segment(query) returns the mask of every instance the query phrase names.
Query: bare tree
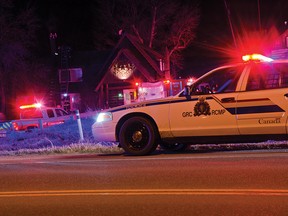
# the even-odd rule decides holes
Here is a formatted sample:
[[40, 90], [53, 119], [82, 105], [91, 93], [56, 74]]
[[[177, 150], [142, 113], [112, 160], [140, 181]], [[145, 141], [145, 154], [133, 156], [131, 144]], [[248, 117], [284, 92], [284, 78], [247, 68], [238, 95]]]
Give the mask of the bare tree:
[[140, 42], [155, 50], [164, 54], [165, 69], [168, 78], [171, 68], [174, 73], [182, 67], [181, 61], [182, 59], [181, 54], [182, 50], [188, 47], [195, 37], [195, 31], [198, 25], [199, 19], [199, 13], [198, 6], [190, 1], [184, 2], [164, 0], [147, 0], [143, 1], [133, 0], [110, 0], [104, 1], [96, 0], [98, 9], [97, 16], [98, 27], [95, 33], [95, 43], [97, 48], [106, 48], [115, 44], [119, 38], [118, 33], [123, 31], [137, 36]]
[[1, 108], [1, 112], [5, 112], [6, 96], [13, 96], [15, 88], [19, 83], [23, 84], [28, 77], [26, 73], [28, 71], [27, 67], [27, 63], [30, 55], [29, 49], [35, 44], [35, 40], [37, 25], [37, 21], [32, 8], [28, 6], [25, 10], [20, 10], [14, 7], [13, 0], [1, 0], [0, 3], [0, 79]]

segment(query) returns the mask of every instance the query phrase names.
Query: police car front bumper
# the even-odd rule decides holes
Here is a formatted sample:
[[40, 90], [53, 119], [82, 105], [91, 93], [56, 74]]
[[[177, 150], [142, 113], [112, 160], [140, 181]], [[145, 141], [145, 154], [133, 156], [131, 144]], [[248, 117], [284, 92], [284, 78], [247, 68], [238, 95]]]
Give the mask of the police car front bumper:
[[116, 124], [111, 121], [112, 122], [107, 122], [99, 123], [97, 122], [92, 125], [92, 130], [93, 136], [96, 141], [106, 141], [115, 142], [116, 140], [115, 130]]

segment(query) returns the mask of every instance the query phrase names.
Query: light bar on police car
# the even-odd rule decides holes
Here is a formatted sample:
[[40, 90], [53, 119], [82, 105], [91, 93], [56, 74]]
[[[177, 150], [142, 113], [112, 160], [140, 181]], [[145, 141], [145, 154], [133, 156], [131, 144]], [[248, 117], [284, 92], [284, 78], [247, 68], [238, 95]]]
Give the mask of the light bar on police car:
[[242, 60], [246, 62], [249, 61], [256, 61], [269, 62], [273, 61], [273, 59], [260, 54], [248, 54], [250, 55], [246, 55], [242, 56]]

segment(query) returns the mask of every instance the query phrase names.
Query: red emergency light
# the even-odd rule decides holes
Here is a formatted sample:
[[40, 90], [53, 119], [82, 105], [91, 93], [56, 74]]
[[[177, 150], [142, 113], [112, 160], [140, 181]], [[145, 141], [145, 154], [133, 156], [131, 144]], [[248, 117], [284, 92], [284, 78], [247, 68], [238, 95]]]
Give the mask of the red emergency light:
[[249, 61], [258, 61], [265, 62], [269, 62], [273, 61], [273, 59], [260, 54], [248, 54], [250, 55], [246, 55], [242, 56], [242, 60], [246, 62]]
[[170, 84], [170, 80], [164, 80], [163, 83], [167, 85], [168, 84]]
[[42, 106], [42, 104], [40, 103], [36, 103], [27, 105], [22, 105], [18, 108], [22, 109], [37, 108], [41, 108]]
[[197, 79], [197, 78], [192, 77], [187, 80], [187, 85], [189, 85], [189, 86], [193, 84]]

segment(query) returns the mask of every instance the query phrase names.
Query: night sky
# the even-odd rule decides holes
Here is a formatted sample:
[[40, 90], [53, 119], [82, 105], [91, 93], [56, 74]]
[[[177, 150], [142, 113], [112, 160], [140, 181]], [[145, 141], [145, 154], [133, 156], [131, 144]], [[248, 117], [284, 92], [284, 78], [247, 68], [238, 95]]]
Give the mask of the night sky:
[[[92, 24], [91, 22], [93, 10], [91, 6], [93, 1], [89, 0], [60, 0], [62, 1], [54, 0], [38, 0], [36, 3], [40, 15], [44, 22], [47, 22], [53, 16], [55, 16], [57, 27], [57, 31], [61, 32], [63, 37], [69, 42], [71, 38], [79, 36], [87, 39], [87, 34], [90, 34], [89, 30]], [[219, 34], [221, 33], [230, 34], [230, 32], [226, 8], [225, 10], [224, 0], [198, 0], [200, 6], [201, 16], [200, 24], [198, 30], [198, 40], [212, 40], [216, 37], [215, 33]], [[240, 22], [248, 27], [258, 27], [258, 13], [257, 0], [226, 0], [230, 8], [232, 21], [236, 28], [240, 26]], [[260, 8], [260, 13], [262, 28], [266, 28], [274, 24], [278, 27], [283, 24], [287, 17], [288, 1], [284, 0], [259, 0]], [[81, 40], [79, 44], [84, 44], [90, 41]]]
[[[197, 37], [193, 44], [186, 51], [186, 73], [195, 73], [199, 72], [201, 74], [204, 72], [227, 62], [227, 55], [225, 48], [233, 49], [235, 48], [224, 0], [200, 0], [201, 17], [199, 26], [197, 30]], [[226, 0], [230, 10], [230, 15], [233, 28], [235, 34], [242, 32], [252, 32], [260, 30], [269, 32], [274, 26], [280, 34], [287, 28], [284, 23], [288, 18], [288, 1], [282, 0], [259, 0], [260, 12], [260, 24], [259, 26], [258, 0]], [[238, 36], [237, 41], [242, 40]]]
[[[200, 22], [198, 38], [200, 39], [214, 39], [220, 36], [221, 32], [225, 34], [231, 35], [230, 29], [228, 21], [227, 11], [225, 7], [224, 0], [213, 0], [209, 1], [205, 0], [202, 0], [200, 4], [202, 13], [202, 16]], [[242, 25], [251, 30], [257, 30], [259, 27], [258, 0], [226, 0], [227, 3], [230, 9], [232, 23], [235, 29], [239, 28]], [[270, 26], [275, 25], [279, 28], [284, 28], [284, 22], [288, 17], [287, 11], [288, 9], [288, 1], [284, 0], [259, 0], [261, 25], [262, 29], [266, 29], [272, 27]], [[217, 35], [208, 33], [211, 31], [217, 33]]]
[[[94, 23], [92, 21], [94, 7], [91, 0], [35, 0], [34, 3], [36, 7], [42, 23], [42, 29], [39, 38], [42, 44], [43, 50], [49, 51], [49, 31], [56, 31], [58, 35], [58, 45], [69, 45], [75, 50], [93, 50], [93, 40], [94, 40], [92, 31]], [[224, 0], [196, 0], [199, 4], [201, 16], [199, 26], [197, 30], [197, 37], [194, 42], [185, 53], [187, 58], [190, 63], [186, 64], [189, 68], [191, 64], [196, 64], [196, 68], [209, 65], [205, 59], [222, 58], [224, 54], [217, 51], [212, 47], [233, 47], [233, 40], [228, 20], [227, 11], [225, 7]], [[226, 0], [229, 6], [231, 14], [231, 20], [233, 25], [234, 31], [243, 31], [243, 28], [248, 31], [253, 31], [261, 29], [268, 30], [274, 25], [280, 32], [285, 29], [284, 21], [288, 20], [288, 0]], [[260, 6], [260, 18], [258, 11], [258, 1]], [[19, 0], [20, 4], [24, 4], [22, 0]], [[259, 17], [261, 22], [259, 26]]]

